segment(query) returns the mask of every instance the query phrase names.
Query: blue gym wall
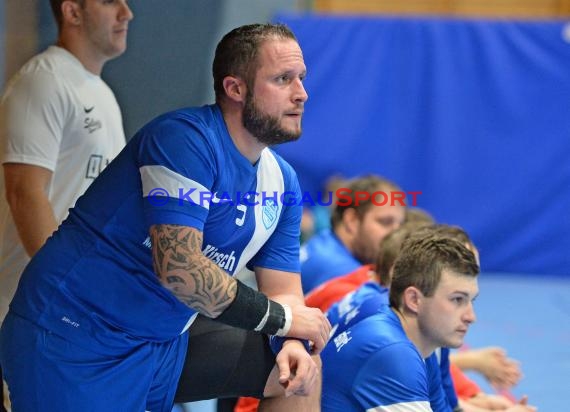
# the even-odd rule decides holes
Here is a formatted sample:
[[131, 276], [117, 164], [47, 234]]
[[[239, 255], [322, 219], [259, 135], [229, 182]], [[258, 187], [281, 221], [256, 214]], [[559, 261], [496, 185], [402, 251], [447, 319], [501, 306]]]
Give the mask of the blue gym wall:
[[[349, 176], [371, 172], [383, 174], [410, 191], [421, 191], [417, 204], [433, 213], [439, 221], [463, 225], [472, 235], [482, 252], [483, 269], [487, 271], [570, 276], [570, 95], [570, 27], [563, 21], [470, 20], [433, 18], [342, 17], [281, 14], [276, 18], [289, 24], [300, 38], [308, 68], [306, 84], [310, 97], [305, 112], [303, 137], [297, 142], [278, 149], [297, 169], [304, 188], [313, 192], [320, 190], [327, 176], [339, 172]], [[210, 68], [214, 47], [223, 33], [240, 24], [269, 20], [278, 12], [299, 9], [299, 0], [192, 0], [147, 0], [130, 2], [136, 17], [130, 25], [129, 46], [124, 56], [108, 63], [102, 76], [111, 84], [123, 109], [127, 137], [157, 114], [177, 107], [203, 104], [213, 101]], [[37, 6], [37, 25], [29, 34], [37, 37], [38, 51], [54, 41], [56, 33], [47, 0], [21, 0]], [[6, 0], [0, 0], [0, 81], [11, 75], [6, 69]]]
[[481, 251], [483, 270], [551, 275], [570, 275], [570, 47], [567, 23], [560, 21], [458, 20], [435, 18], [336, 17], [313, 15], [280, 15], [277, 19], [290, 25], [300, 41], [308, 68], [306, 84], [309, 95], [303, 122], [304, 132], [299, 142], [282, 146], [279, 150], [297, 169], [303, 188], [314, 193], [321, 188], [327, 176], [340, 172], [349, 177], [365, 172], [379, 173], [395, 181], [408, 191], [421, 191], [417, 205], [433, 213], [438, 221], [462, 225], [469, 231]]

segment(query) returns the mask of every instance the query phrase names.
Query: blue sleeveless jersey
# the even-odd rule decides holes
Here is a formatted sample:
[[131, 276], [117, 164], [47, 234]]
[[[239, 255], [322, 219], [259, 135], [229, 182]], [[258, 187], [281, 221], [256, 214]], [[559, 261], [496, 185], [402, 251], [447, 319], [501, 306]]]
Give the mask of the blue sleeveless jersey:
[[297, 178], [292, 168], [271, 150], [265, 149], [255, 166], [239, 153], [228, 132], [218, 105], [172, 111], [156, 119], [140, 130], [79, 200], [67, 219], [32, 260], [26, 269], [11, 307], [15, 313], [84, 346], [96, 348], [103, 344], [107, 351], [121, 351], [140, 340], [165, 341], [174, 338], [186, 330], [195, 312], [162, 286], [153, 270], [149, 229], [154, 224], [174, 224], [193, 227], [203, 231], [203, 253], [231, 276], [247, 266], [299, 272], [299, 232], [301, 209], [293, 200], [301, 198]]

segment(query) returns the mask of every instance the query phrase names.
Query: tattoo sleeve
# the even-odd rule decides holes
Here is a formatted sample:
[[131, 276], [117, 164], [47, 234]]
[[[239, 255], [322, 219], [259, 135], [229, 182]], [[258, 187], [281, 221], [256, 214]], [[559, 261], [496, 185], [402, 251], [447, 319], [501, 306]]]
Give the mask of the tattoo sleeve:
[[215, 317], [222, 313], [235, 297], [237, 285], [235, 280], [214, 263], [204, 256], [201, 250], [203, 239], [202, 232], [194, 228], [184, 226], [160, 224], [150, 227], [154, 270], [163, 285], [168, 289], [182, 302], [206, 316]]

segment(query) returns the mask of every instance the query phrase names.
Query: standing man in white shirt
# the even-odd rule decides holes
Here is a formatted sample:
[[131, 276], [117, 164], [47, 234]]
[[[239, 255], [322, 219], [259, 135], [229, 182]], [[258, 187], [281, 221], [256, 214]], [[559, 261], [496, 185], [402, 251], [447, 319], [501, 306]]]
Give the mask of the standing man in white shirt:
[[49, 0], [59, 29], [57, 43], [27, 62], [8, 83], [0, 105], [0, 228], [0, 322], [4, 319], [23, 268], [67, 215], [68, 210], [109, 162], [115, 157], [125, 144], [121, 113], [114, 94], [100, 76], [106, 62], [121, 55], [126, 49], [128, 25], [133, 16], [126, 0]]

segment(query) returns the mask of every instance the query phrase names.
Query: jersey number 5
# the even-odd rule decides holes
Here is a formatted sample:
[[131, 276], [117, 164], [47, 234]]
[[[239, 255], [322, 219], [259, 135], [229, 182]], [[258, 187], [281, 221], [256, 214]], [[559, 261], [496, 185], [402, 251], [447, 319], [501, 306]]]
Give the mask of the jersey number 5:
[[240, 217], [236, 218], [235, 223], [238, 226], [243, 226], [245, 219], [247, 208], [247, 206], [242, 204], [239, 204], [237, 207], [238, 211], [243, 212], [243, 215]]

